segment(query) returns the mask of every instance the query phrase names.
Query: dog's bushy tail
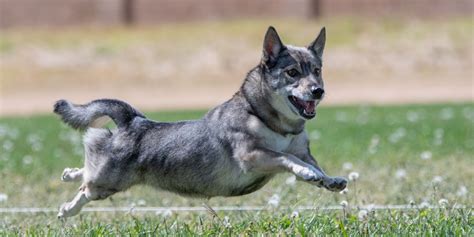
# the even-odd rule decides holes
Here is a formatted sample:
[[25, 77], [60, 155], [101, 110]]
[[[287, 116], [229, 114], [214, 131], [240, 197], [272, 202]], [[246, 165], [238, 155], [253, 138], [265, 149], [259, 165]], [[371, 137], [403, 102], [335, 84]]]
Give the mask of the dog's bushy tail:
[[54, 113], [58, 114], [65, 123], [76, 129], [84, 130], [89, 127], [97, 127], [105, 124], [98, 124], [108, 117], [114, 121], [118, 128], [127, 127], [132, 120], [136, 117], [145, 117], [144, 115], [125, 102], [119, 100], [109, 99], [99, 99], [84, 105], [76, 105], [64, 100], [57, 101], [54, 106]]

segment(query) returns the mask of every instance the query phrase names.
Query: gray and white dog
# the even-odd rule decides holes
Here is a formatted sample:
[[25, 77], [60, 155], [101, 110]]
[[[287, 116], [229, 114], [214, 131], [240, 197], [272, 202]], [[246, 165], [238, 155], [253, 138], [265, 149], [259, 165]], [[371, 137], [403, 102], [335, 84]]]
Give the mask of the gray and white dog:
[[[54, 106], [54, 112], [58, 114], [65, 123], [77, 129], [87, 130], [84, 136], [85, 156], [85, 164], [83, 168], [66, 168], [61, 176], [63, 181], [81, 181], [82, 185], [73, 200], [62, 205], [57, 216], [61, 218], [76, 215], [86, 203], [95, 200], [101, 200], [137, 184], [144, 184], [187, 196], [210, 198], [216, 196], [236, 196], [243, 195], [256, 191], [266, 184], [275, 174], [286, 171], [294, 174], [298, 179], [332, 191], [340, 191], [346, 187], [347, 182], [344, 178], [327, 176], [310, 153], [308, 136], [304, 130], [305, 121], [314, 118], [316, 114], [316, 107], [324, 96], [322, 73], [322, 57], [326, 38], [324, 27], [314, 42], [307, 47], [296, 47], [283, 44], [274, 28], [269, 26], [265, 36], [261, 63], [250, 71], [240, 89], [231, 99], [211, 110], [202, 119], [169, 123], [152, 121], [126, 103], [118, 100], [106, 99], [96, 100], [84, 105], [76, 105], [61, 99]], [[111, 118], [118, 127], [113, 130], [102, 128], [95, 128], [104, 118]]]

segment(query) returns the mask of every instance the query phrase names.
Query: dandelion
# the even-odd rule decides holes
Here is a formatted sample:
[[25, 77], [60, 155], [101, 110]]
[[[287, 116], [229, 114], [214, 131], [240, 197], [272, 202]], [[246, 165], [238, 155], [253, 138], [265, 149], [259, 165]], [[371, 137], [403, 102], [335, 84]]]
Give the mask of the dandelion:
[[3, 149], [8, 152], [12, 151], [14, 146], [13, 142], [9, 140], [5, 140], [3, 144]]
[[227, 216], [225, 216], [223, 222], [224, 227], [227, 228], [231, 228], [232, 226], [230, 222], [230, 218]]
[[439, 176], [435, 176], [434, 178], [433, 176], [432, 182], [433, 184], [437, 184], [442, 183], [444, 179], [442, 178], [444, 177]]
[[366, 210], [360, 210], [358, 214], [358, 219], [361, 221], [363, 221], [367, 219], [368, 217], [368, 211]]
[[443, 120], [449, 120], [453, 118], [454, 116], [454, 112], [452, 108], [443, 108], [440, 112], [440, 118]]
[[368, 152], [371, 154], [375, 154], [377, 150], [378, 144], [379, 146], [380, 139], [379, 135], [375, 134], [371, 139], [368, 149]]
[[467, 186], [462, 186], [464, 185], [460, 186], [457, 192], [456, 193], [457, 196], [461, 197], [467, 195], [468, 191], [466, 187]]
[[395, 143], [399, 142], [402, 138], [406, 136], [406, 129], [402, 127], [400, 128], [399, 128], [393, 133], [388, 138], [391, 143]]
[[467, 107], [463, 108], [462, 112], [465, 118], [469, 120], [474, 120], [474, 109], [470, 107]]
[[164, 211], [158, 211], [154, 214], [158, 215], [162, 215], [164, 217], [168, 217], [172, 216], [173, 213], [171, 209], [167, 209]]
[[349, 173], [348, 177], [350, 181], [356, 181], [359, 177], [359, 173], [357, 172], [353, 172]]
[[8, 128], [6, 126], [0, 125], [0, 138], [1, 138], [5, 137], [8, 133]]
[[404, 169], [398, 169], [395, 173], [395, 177], [398, 179], [402, 179], [406, 178], [407, 174], [406, 170]]
[[443, 143], [443, 139], [444, 131], [442, 128], [437, 128], [434, 133], [434, 140], [433, 144], [438, 146], [442, 144]]
[[146, 206], [146, 201], [142, 199], [141, 199], [137, 201], [137, 205], [140, 206]]
[[439, 205], [443, 207], [447, 207], [449, 203], [447, 199], [440, 199], [438, 202]]
[[424, 151], [420, 154], [420, 158], [423, 160], [430, 160], [432, 157], [432, 153], [429, 151]]
[[356, 121], [357, 123], [363, 125], [368, 123], [369, 117], [369, 112], [368, 110], [364, 110], [357, 116]]
[[349, 191], [349, 190], [347, 187], [338, 193], [342, 194], [343, 194], [343, 195], [348, 193]]
[[269, 205], [273, 207], [278, 207], [280, 200], [280, 198], [278, 194], [275, 194], [269, 199], [268, 204]]
[[348, 206], [348, 202], [344, 200], [340, 202], [340, 205], [344, 208], [346, 208]]
[[315, 140], [319, 140], [321, 136], [321, 133], [317, 130], [315, 130], [311, 132], [309, 136], [310, 136], [310, 139]]
[[297, 211], [293, 211], [291, 215], [289, 216], [294, 219], [294, 218], [298, 218], [299, 216], [299, 212]]
[[422, 208], [426, 208], [430, 207], [430, 204], [428, 202], [424, 201], [420, 203], [419, 207]]
[[336, 115], [336, 121], [341, 122], [345, 122], [349, 119], [347, 119], [347, 114], [344, 112], [337, 112]]
[[346, 163], [343, 163], [342, 169], [345, 170], [352, 170], [353, 166], [353, 164], [349, 162], [344, 162]]
[[412, 123], [414, 123], [418, 121], [420, 117], [418, 113], [414, 111], [408, 111], [406, 115], [407, 120]]
[[291, 186], [295, 184], [296, 182], [296, 176], [294, 175], [292, 175], [286, 179], [285, 182], [286, 184]]
[[28, 165], [32, 163], [33, 161], [33, 157], [29, 155], [27, 155], [23, 157], [23, 164]]
[[6, 202], [8, 199], [8, 195], [4, 193], [0, 193], [0, 202]]
[[42, 149], [43, 145], [42, 146], [42, 141], [41, 137], [37, 134], [32, 133], [27, 136], [27, 143], [31, 146], [33, 151], [40, 151]]

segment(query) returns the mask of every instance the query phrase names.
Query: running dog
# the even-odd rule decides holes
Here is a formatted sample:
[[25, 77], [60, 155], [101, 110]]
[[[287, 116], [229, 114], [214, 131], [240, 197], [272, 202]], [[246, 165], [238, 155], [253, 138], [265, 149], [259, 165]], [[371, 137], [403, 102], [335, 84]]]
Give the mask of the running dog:
[[[208, 198], [216, 196], [237, 196], [251, 193], [259, 189], [279, 172], [292, 172], [299, 180], [333, 191], [341, 191], [347, 186], [346, 178], [327, 176], [310, 153], [308, 136], [304, 129], [306, 121], [316, 117], [316, 108], [323, 98], [325, 93], [322, 75], [322, 59], [326, 36], [323, 27], [317, 38], [307, 47], [297, 47], [283, 44], [274, 27], [269, 27], [264, 38], [262, 59], [260, 63], [248, 73], [240, 89], [231, 99], [209, 111], [204, 117], [198, 120], [169, 123], [151, 121], [138, 111], [123, 101], [111, 99], [96, 100], [84, 105], [77, 105], [64, 100], [58, 100], [54, 106], [54, 111], [67, 124], [76, 129], [84, 130], [85, 164], [83, 168], [65, 168], [61, 180], [68, 182], [73, 181], [82, 182], [77, 195], [69, 202], [64, 203], [60, 208], [58, 217], [63, 218], [77, 215], [83, 206], [91, 201], [104, 199], [137, 184], [143, 184], [187, 196]], [[104, 118], [112, 119], [118, 128], [112, 130], [101, 127]]]

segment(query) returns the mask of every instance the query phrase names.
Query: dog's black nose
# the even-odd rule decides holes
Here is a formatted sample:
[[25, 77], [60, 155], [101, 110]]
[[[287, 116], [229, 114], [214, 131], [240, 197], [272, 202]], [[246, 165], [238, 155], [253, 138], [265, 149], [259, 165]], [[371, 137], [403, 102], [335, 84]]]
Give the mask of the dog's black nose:
[[324, 93], [324, 89], [317, 87], [313, 87], [311, 91], [313, 95], [315, 98], [316, 99], [321, 99]]

